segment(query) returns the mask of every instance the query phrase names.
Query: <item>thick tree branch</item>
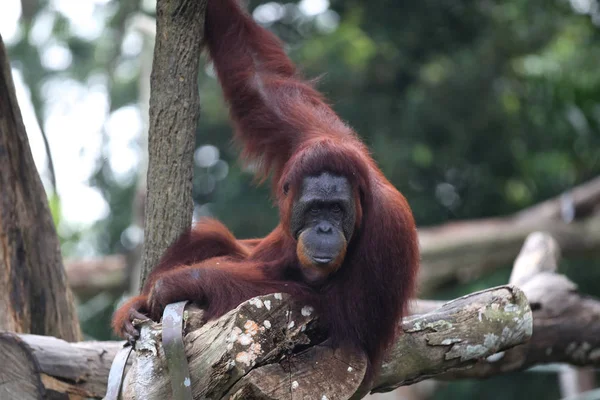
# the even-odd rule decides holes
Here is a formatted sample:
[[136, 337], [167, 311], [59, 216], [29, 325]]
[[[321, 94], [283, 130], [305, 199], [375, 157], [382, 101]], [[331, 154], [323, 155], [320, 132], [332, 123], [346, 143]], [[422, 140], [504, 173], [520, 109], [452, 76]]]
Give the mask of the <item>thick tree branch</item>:
[[[531, 340], [512, 349], [498, 352], [491, 350], [490, 345], [509, 349], [515, 342], [523, 343], [531, 326], [529, 317], [522, 305], [527, 299], [518, 289], [500, 288], [478, 293], [447, 303], [419, 302], [414, 309], [430, 312], [405, 319], [403, 326], [405, 332], [389, 355], [373, 388], [373, 392], [386, 391], [438, 375], [446, 379], [486, 376], [523, 369], [538, 363], [565, 362], [575, 365], [600, 365], [600, 301], [576, 294], [574, 285], [564, 277], [554, 272], [558, 261], [559, 247], [547, 234], [534, 233], [530, 236], [516, 261], [511, 283], [518, 283], [529, 297], [533, 310], [534, 333]], [[347, 373], [360, 370], [365, 360], [360, 355], [341, 352], [333, 353], [326, 347], [311, 343], [319, 336], [313, 325], [295, 309], [281, 321], [273, 310], [266, 316], [266, 310], [257, 308], [251, 303], [217, 322], [218, 326], [206, 326], [186, 335], [191, 368], [202, 379], [193, 386], [197, 393], [218, 398], [226, 395], [235, 398], [286, 398], [292, 390], [294, 395], [321, 398], [330, 389], [342, 398], [356, 390], [360, 377]], [[143, 362], [138, 351], [138, 363], [130, 371], [124, 398], [128, 398], [146, 387], [146, 396], [169, 393], [168, 378], [160, 375], [163, 361], [149, 353]], [[281, 340], [287, 346], [277, 350], [278, 341], [271, 336], [265, 342], [265, 330], [261, 324], [266, 317], [273, 328], [275, 322], [294, 323]], [[312, 346], [294, 356], [286, 355], [290, 342]], [[156, 327], [146, 329], [145, 338], [156, 338]], [[245, 346], [238, 346], [237, 338], [243, 334]], [[238, 357], [249, 364], [238, 364]], [[276, 347], [262, 347], [263, 342]], [[144, 377], [135, 374], [143, 370]]]
[[[389, 391], [397, 387], [414, 383], [450, 370], [468, 368], [481, 359], [496, 353], [495, 348], [510, 348], [516, 343], [524, 343], [531, 337], [533, 321], [527, 299], [520, 290], [515, 287], [508, 286], [475, 293], [444, 304], [428, 313], [414, 316], [405, 320], [403, 324], [404, 333], [420, 332], [420, 335], [409, 335], [405, 338], [401, 338], [386, 359], [382, 372], [374, 386], [375, 392]], [[452, 317], [445, 316], [449, 311]]]
[[[194, 398], [287, 399], [291, 396], [302, 398], [348, 398], [358, 390], [367, 363], [364, 354], [341, 350], [334, 351], [325, 343], [315, 316], [307, 306], [289, 303], [284, 295], [268, 295], [248, 301], [219, 320], [199, 327], [197, 313], [190, 312], [185, 339], [190, 368]], [[416, 382], [455, 368], [463, 368], [484, 357], [526, 341], [531, 333], [531, 312], [526, 299], [517, 288], [501, 287], [472, 294], [445, 304], [434, 312], [405, 319], [403, 326], [404, 332], [395, 346], [389, 362], [384, 365], [384, 377], [377, 382], [381, 388]], [[170, 392], [170, 383], [161, 347], [156, 344], [160, 334], [160, 325], [152, 323], [143, 327], [141, 340], [136, 344], [137, 356], [125, 380], [124, 399], [143, 398], [151, 400], [165, 398]]]
[[560, 252], [557, 244], [552, 237], [546, 234], [536, 233], [530, 235], [515, 263], [510, 283], [519, 285], [527, 297], [533, 310], [534, 320], [533, 335], [530, 341], [489, 360], [481, 360], [476, 367], [469, 370], [457, 372], [447, 376], [452, 379], [468, 377], [473, 378], [482, 378], [505, 372], [525, 369], [537, 364], [560, 362], [578, 366], [600, 366], [600, 301], [578, 293], [575, 285], [564, 276], [556, 273]]
[[[192, 306], [188, 308], [185, 341], [195, 392], [216, 398], [227, 396], [241, 398], [271, 391], [271, 398], [285, 398], [293, 387], [295, 396], [303, 393], [312, 398], [317, 392], [336, 393], [339, 398], [349, 397], [356, 391], [364, 373], [366, 359], [363, 355], [331, 350], [319, 328], [317, 316], [308, 308], [290, 303], [285, 295], [274, 294], [250, 300], [218, 320], [202, 326], [202, 311]], [[433, 312], [408, 318], [403, 323], [404, 334], [399, 340], [383, 368], [378, 388], [390, 384], [389, 378], [401, 379], [408, 384], [451, 369], [471, 365], [478, 357], [491, 354], [522, 342], [530, 335], [531, 317], [528, 305], [518, 289], [506, 286], [475, 293], [448, 303]], [[0, 365], [0, 398], [4, 389], [27, 388], [33, 393], [56, 392], [93, 398], [104, 397], [110, 364], [123, 342], [92, 342], [70, 343], [50, 337], [5, 333], [0, 335], [0, 353], [8, 355], [12, 362]], [[161, 344], [161, 324], [149, 323], [142, 327], [142, 338], [137, 344], [133, 364], [125, 380], [123, 398], [166, 399], [170, 392], [170, 383]], [[402, 360], [393, 360], [400, 353]], [[15, 371], [14, 365], [22, 366]]]
[[4, 332], [0, 334], [0, 353], [3, 359], [0, 369], [0, 400], [32, 400], [62, 398], [88, 398], [101, 399], [105, 393], [111, 363], [119, 349], [123, 346], [123, 342], [88, 342], [70, 343], [54, 337]]
[[[530, 235], [515, 263], [510, 283], [521, 287], [507, 286], [485, 290], [446, 303], [437, 301], [416, 301], [412, 308], [413, 315], [402, 322], [404, 332], [386, 359], [372, 389], [376, 393], [436, 376], [440, 379], [480, 378], [524, 369], [537, 364], [563, 362], [578, 366], [600, 366], [600, 301], [577, 294], [575, 285], [556, 271], [560, 252], [558, 244], [547, 234], [535, 233]], [[214, 398], [289, 398], [290, 394], [319, 398], [333, 392], [340, 398], [347, 398], [360, 389], [361, 396], [367, 391], [358, 387], [365, 367], [365, 356], [342, 350], [332, 352], [319, 328], [318, 319], [309, 308], [287, 302], [284, 296], [270, 295], [250, 300], [218, 320], [202, 325], [200, 311], [191, 306], [186, 313], [185, 339], [194, 393]], [[20, 365], [31, 374], [31, 379], [18, 378], [17, 382], [29, 391], [49, 390], [98, 398], [103, 395], [109, 364], [121, 342], [94, 343], [95, 356], [82, 352], [81, 347], [88, 348], [88, 344], [72, 344], [38, 336], [6, 334], [0, 337], [0, 353], [10, 355], [12, 362], [0, 366], [0, 387], [14, 388], [9, 381], [14, 374], [13, 365]], [[163, 398], [169, 394], [170, 385], [161, 344], [160, 324], [146, 322], [142, 327], [142, 338], [136, 345], [136, 356], [124, 382], [123, 398]], [[84, 358], [96, 367], [81, 372], [82, 377], [78, 378], [68, 373]], [[525, 343], [532, 327], [533, 314], [533, 336]]]

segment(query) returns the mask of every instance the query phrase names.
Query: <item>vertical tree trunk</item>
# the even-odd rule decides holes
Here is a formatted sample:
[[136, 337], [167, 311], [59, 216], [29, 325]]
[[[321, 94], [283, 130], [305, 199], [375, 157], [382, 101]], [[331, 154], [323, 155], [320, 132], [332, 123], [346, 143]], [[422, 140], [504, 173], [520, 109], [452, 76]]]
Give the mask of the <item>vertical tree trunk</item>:
[[59, 243], [46, 199], [46, 195], [34, 163], [16, 96], [9, 63], [3, 41], [0, 36], [0, 330], [55, 336], [68, 341], [80, 340], [81, 335], [72, 293], [68, 287], [60, 253]]
[[186, 229], [191, 225], [193, 209], [192, 190], [193, 154], [195, 142], [195, 134], [200, 112], [198, 85], [199, 62], [206, 4], [206, 0], [157, 0], [157, 30], [151, 81], [151, 91], [149, 111], [150, 121], [148, 143], [149, 158], [148, 165], [143, 262], [140, 278], [141, 286], [164, 251]]

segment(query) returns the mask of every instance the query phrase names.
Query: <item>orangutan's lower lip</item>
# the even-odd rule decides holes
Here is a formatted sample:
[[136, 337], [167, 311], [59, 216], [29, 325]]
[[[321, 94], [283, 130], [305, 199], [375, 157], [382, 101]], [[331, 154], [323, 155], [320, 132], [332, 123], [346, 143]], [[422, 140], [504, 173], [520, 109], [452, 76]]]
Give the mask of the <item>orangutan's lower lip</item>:
[[332, 259], [328, 257], [313, 257], [313, 259], [316, 263], [321, 264], [326, 264], [332, 261]]

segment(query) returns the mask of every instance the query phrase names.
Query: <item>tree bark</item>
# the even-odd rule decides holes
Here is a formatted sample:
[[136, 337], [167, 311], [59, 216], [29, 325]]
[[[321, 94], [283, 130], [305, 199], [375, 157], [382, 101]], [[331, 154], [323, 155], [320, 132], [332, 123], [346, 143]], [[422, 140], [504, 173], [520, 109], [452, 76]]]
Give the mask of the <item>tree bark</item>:
[[[249, 300], [217, 321], [202, 325], [202, 311], [190, 305], [186, 313], [186, 350], [193, 375], [193, 385], [196, 394], [203, 393], [210, 398], [228, 397], [244, 399], [249, 392], [255, 395], [273, 390], [272, 398], [287, 398], [290, 387], [281, 383], [299, 382], [294, 395], [316, 395], [316, 391], [337, 394], [328, 398], [348, 398], [356, 391], [363, 377], [366, 361], [363, 354], [332, 351], [326, 342], [322, 343], [323, 334], [315, 323], [317, 317], [310, 309], [291, 303], [285, 295], [274, 294]], [[526, 340], [531, 333], [531, 313], [524, 298], [517, 289], [506, 286], [474, 293], [446, 304], [432, 312], [406, 318], [403, 324], [404, 332], [383, 368], [383, 377], [404, 374], [405, 383], [418, 381], [447, 370], [472, 364], [478, 356], [494, 353]], [[61, 394], [69, 397], [100, 398], [104, 396], [111, 363], [124, 341], [70, 343], [50, 337], [5, 332], [0, 335], [0, 354], [8, 355], [10, 362], [0, 364], [0, 398], [10, 400], [36, 398], [41, 393]], [[170, 382], [161, 343], [161, 324], [147, 323], [142, 328], [142, 339], [136, 343], [136, 352], [130, 356], [130, 368], [124, 381], [123, 398], [163, 399], [170, 397]], [[487, 334], [498, 334], [498, 340], [485, 339]], [[306, 347], [306, 351], [293, 350], [297, 346]], [[447, 336], [453, 338], [447, 343], [443, 340]]]
[[600, 300], [578, 293], [576, 285], [562, 275], [556, 273], [560, 252], [557, 242], [547, 234], [535, 233], [530, 235], [515, 263], [509, 283], [517, 285], [523, 290], [531, 305], [534, 317], [533, 335], [530, 341], [493, 358], [479, 361], [471, 370], [455, 372], [445, 377], [450, 379], [465, 378], [483, 378], [510, 371], [521, 370], [541, 363], [565, 363], [576, 366], [600, 366]]
[[90, 342], [69, 343], [53, 337], [24, 334], [5, 333], [0, 333], [0, 353], [3, 357], [0, 369], [0, 400], [19, 400], [60, 399], [67, 398], [71, 399], [102, 398], [105, 394], [111, 363], [119, 349], [123, 346], [123, 342]]
[[58, 337], [70, 341], [79, 340], [81, 336], [78, 320], [71, 291], [68, 286], [63, 266], [58, 239], [51, 216], [43, 187], [36, 170], [15, 93], [8, 57], [0, 36], [0, 311], [0, 329]]
[[[323, 333], [315, 322], [318, 317], [306, 306], [291, 303], [286, 296], [274, 294], [251, 299], [218, 320], [201, 325], [201, 312], [190, 308], [187, 312], [185, 342], [191, 374], [193, 398], [271, 399], [312, 398], [346, 399], [352, 397], [359, 388], [366, 368], [365, 354], [338, 349], [334, 350], [323, 339]], [[405, 319], [401, 336], [391, 352], [378, 385], [384, 389], [390, 385], [389, 377], [394, 377], [394, 384], [414, 383], [449, 370], [469, 366], [479, 359], [524, 342], [531, 336], [532, 321], [531, 311], [526, 299], [518, 289], [506, 286], [475, 293], [447, 303], [435, 311]], [[122, 399], [164, 399], [170, 396], [170, 380], [162, 347], [159, 343], [161, 324], [145, 323], [142, 327], [141, 339], [136, 343], [136, 357], [124, 381]]]
[[193, 213], [192, 188], [193, 156], [196, 130], [200, 112], [199, 94], [197, 85], [206, 0], [157, 0], [157, 31], [151, 79], [151, 92], [149, 110], [150, 121], [148, 143], [149, 159], [147, 181], [144, 246], [140, 279], [141, 285], [168, 246], [173, 243], [182, 232], [190, 227]]

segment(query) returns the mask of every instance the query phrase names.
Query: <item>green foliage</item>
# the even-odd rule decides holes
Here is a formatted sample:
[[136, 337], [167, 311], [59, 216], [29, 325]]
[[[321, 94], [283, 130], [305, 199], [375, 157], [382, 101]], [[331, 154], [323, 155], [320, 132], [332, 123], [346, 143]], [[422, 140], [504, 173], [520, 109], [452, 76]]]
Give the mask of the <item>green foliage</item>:
[[56, 195], [56, 193], [51, 193], [48, 197], [48, 203], [53, 222], [55, 226], [58, 226], [60, 221], [61, 215], [61, 209], [60, 200], [59, 196]]
[[[600, 73], [593, 63], [591, 54], [597, 55], [598, 31], [587, 16], [577, 15], [563, 3], [514, 1], [496, 4], [472, 2], [420, 2], [409, 4], [381, 0], [367, 3], [355, 1], [333, 2], [332, 7], [339, 15], [340, 24], [333, 33], [319, 34], [316, 19], [284, 17], [269, 26], [290, 43], [290, 54], [309, 77], [323, 75], [320, 87], [330, 97], [335, 108], [368, 142], [376, 159], [386, 174], [410, 201], [420, 225], [438, 224], [449, 220], [490, 216], [512, 212], [560, 192], [597, 174], [600, 169], [596, 150], [600, 144], [597, 115]], [[210, 200], [224, 210], [234, 210], [236, 205], [260, 202], [266, 210], [268, 203], [244, 192], [224, 194], [218, 187]], [[223, 146], [224, 129], [205, 118], [199, 127], [198, 142]], [[237, 234], [252, 235], [253, 224], [242, 230], [234, 223]], [[209, 108], [215, 107], [213, 94], [205, 91], [202, 98], [210, 97]], [[219, 217], [233, 219], [230, 211], [215, 213]], [[227, 162], [234, 163], [235, 153], [228, 153]], [[286, 8], [288, 14], [298, 17], [293, 8]]]
[[484, 381], [466, 380], [454, 382], [443, 386], [432, 398], [436, 400], [452, 400], [475, 399], [495, 400], [514, 399], [527, 399], [534, 398], [555, 399], [559, 398], [559, 391], [557, 379], [555, 374], [521, 373], [510, 373], [510, 374], [494, 377]]

